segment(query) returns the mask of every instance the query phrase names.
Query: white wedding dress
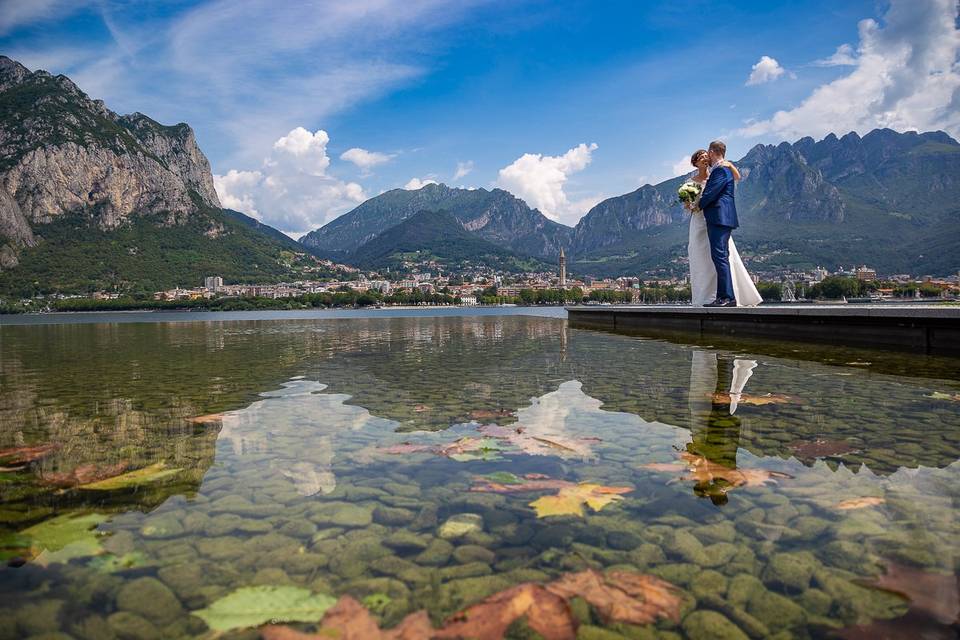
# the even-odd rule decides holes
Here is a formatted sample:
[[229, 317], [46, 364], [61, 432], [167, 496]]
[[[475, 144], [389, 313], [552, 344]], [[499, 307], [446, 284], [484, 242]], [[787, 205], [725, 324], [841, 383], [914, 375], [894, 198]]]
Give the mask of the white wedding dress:
[[[688, 254], [690, 274], [691, 300], [693, 306], [702, 306], [715, 300], [717, 287], [717, 273], [712, 260], [706, 222], [703, 213], [698, 211], [690, 215]], [[729, 262], [734, 292], [738, 307], [753, 307], [761, 303], [762, 299], [745, 266], [742, 261], [731, 236], [729, 243]]]

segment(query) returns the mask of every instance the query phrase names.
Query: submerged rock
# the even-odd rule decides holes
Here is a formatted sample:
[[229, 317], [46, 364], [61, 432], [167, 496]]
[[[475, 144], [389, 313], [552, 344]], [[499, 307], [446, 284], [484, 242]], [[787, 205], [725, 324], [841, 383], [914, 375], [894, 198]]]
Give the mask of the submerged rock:
[[682, 627], [689, 640], [749, 640], [747, 635], [728, 619], [720, 613], [713, 611], [702, 610], [690, 613], [682, 622]]
[[462, 513], [450, 517], [438, 528], [438, 537], [448, 540], [460, 538], [472, 532], [478, 531], [482, 531], [484, 522], [482, 516], [474, 513]]
[[144, 618], [135, 614], [128, 612], [122, 611], [110, 615], [107, 619], [107, 623], [120, 640], [158, 640], [162, 637], [156, 626]]
[[338, 526], [354, 528], [368, 526], [373, 522], [372, 509], [367, 507], [344, 502], [327, 502], [314, 509], [311, 519], [320, 526]]
[[448, 562], [454, 550], [454, 546], [449, 542], [439, 538], [434, 538], [424, 551], [415, 558], [416, 564], [432, 566], [442, 566]]
[[467, 564], [473, 562], [482, 562], [488, 564], [492, 563], [496, 554], [492, 551], [482, 546], [476, 545], [464, 545], [456, 548], [453, 554], [454, 560], [461, 564]]
[[382, 541], [384, 545], [401, 553], [408, 553], [426, 550], [431, 540], [430, 536], [417, 534], [403, 529], [393, 532]]
[[668, 555], [674, 556], [687, 562], [702, 566], [710, 566], [710, 559], [707, 555], [703, 544], [694, 536], [689, 531], [681, 529], [674, 532], [672, 536], [667, 536], [664, 542], [664, 548]]
[[374, 522], [388, 526], [405, 526], [413, 522], [415, 515], [413, 512], [407, 509], [382, 506], [378, 506], [373, 509], [372, 517]]
[[791, 590], [800, 591], [804, 590], [809, 586], [811, 578], [818, 564], [812, 553], [804, 551], [773, 554], [763, 574], [763, 579], [766, 583]]
[[132, 581], [124, 585], [118, 593], [116, 603], [119, 610], [136, 614], [152, 622], [162, 625], [170, 623], [183, 613], [181, 603], [170, 589], [158, 579], [150, 577], [144, 577]]

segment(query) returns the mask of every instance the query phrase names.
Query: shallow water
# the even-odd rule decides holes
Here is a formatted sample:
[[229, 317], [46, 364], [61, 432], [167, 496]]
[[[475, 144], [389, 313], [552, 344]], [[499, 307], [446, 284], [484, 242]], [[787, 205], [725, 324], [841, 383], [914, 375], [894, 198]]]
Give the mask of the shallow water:
[[[812, 349], [802, 354], [726, 342], [723, 348], [573, 329], [563, 319], [520, 315], [382, 317], [186, 323], [99, 323], [0, 327], [0, 450], [50, 444], [29, 461], [0, 458], [0, 571], [0, 639], [60, 632], [76, 638], [197, 637], [210, 633], [204, 621], [191, 615], [245, 585], [296, 585], [336, 597], [349, 594], [366, 602], [385, 628], [424, 608], [437, 626], [451, 614], [521, 582], [544, 583], [587, 568], [624, 570], [657, 576], [679, 587], [681, 618], [640, 626], [611, 622], [589, 607], [576, 607], [583, 638], [828, 637], [840, 628], [851, 637], [877, 637], [883, 627], [907, 636], [956, 637], [960, 525], [960, 374], [955, 361], [908, 355]], [[541, 517], [530, 503], [557, 490], [498, 493], [473, 490], [510, 476], [630, 488], [598, 511]], [[899, 596], [869, 585], [885, 572]], [[113, 476], [128, 480], [116, 486], [93, 484]], [[121, 474], [147, 468], [139, 480]], [[470, 523], [456, 532], [449, 519]], [[251, 629], [227, 635], [256, 637]]]

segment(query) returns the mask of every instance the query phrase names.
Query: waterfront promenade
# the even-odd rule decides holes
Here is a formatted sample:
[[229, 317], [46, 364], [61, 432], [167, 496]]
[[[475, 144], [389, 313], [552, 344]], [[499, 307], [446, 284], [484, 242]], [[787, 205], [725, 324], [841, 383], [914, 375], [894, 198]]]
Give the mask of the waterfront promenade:
[[701, 335], [728, 335], [758, 337], [783, 340], [817, 342], [871, 348], [910, 350], [933, 354], [960, 356], [960, 305], [937, 305], [847, 304], [843, 305], [763, 305], [752, 308], [698, 308], [678, 305], [568, 306], [567, 310], [571, 326], [613, 329], [628, 332], [660, 331], [685, 332]]

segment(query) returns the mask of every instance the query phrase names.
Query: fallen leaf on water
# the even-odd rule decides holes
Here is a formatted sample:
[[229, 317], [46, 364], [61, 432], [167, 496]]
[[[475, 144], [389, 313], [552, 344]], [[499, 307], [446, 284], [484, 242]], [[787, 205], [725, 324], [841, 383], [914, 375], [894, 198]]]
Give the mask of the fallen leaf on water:
[[957, 636], [956, 626], [940, 623], [919, 612], [909, 610], [905, 615], [893, 619], [883, 620], [877, 620], [870, 623], [843, 628], [833, 632], [832, 636], [844, 640], [956, 640]]
[[[782, 394], [774, 394], [759, 395], [740, 394], [738, 400], [738, 405], [753, 405], [758, 406], [776, 404], [791, 404], [799, 402], [795, 397]], [[716, 393], [711, 396], [714, 403], [728, 406], [731, 402], [731, 397], [729, 393]]]
[[193, 417], [188, 419], [189, 422], [196, 424], [213, 424], [221, 422], [226, 414], [223, 413], [214, 413]]
[[558, 580], [547, 584], [523, 583], [492, 595], [448, 618], [440, 629], [433, 629], [426, 612], [420, 611], [409, 615], [393, 629], [382, 630], [368, 610], [350, 596], [344, 596], [325, 612], [316, 633], [304, 633], [285, 626], [271, 625], [260, 629], [264, 640], [318, 640], [336, 638], [340, 640], [501, 640], [514, 623], [522, 619], [529, 629], [545, 640], [574, 640], [577, 636], [578, 621], [567, 604], [571, 598], [581, 597], [595, 609], [599, 617], [606, 623], [650, 624], [661, 618], [678, 622], [681, 602], [678, 588], [654, 576], [622, 571], [613, 571], [606, 574], [593, 570], [562, 575]]
[[334, 598], [324, 594], [313, 594], [310, 590], [292, 586], [256, 586], [240, 588], [214, 602], [205, 608], [192, 613], [205, 621], [211, 630], [222, 632], [256, 626], [269, 622], [312, 622], [318, 619], [336, 603]]
[[103, 480], [78, 486], [82, 490], [113, 490], [133, 487], [154, 482], [179, 474], [182, 470], [178, 468], [168, 468], [165, 463], [160, 462], [144, 468], [132, 471]]
[[686, 465], [678, 463], [650, 463], [641, 465], [641, 468], [659, 472], [681, 472], [687, 469]]
[[265, 640], [314, 640], [335, 638], [339, 640], [427, 640], [433, 636], [433, 631], [428, 615], [424, 610], [408, 615], [394, 629], [382, 630], [366, 608], [350, 596], [343, 596], [324, 614], [319, 631], [315, 634], [303, 633], [285, 626], [270, 625], [263, 628], [260, 633]]
[[475, 460], [499, 460], [502, 449], [498, 441], [491, 438], [475, 438], [467, 436], [459, 439], [454, 442], [440, 448], [437, 453], [459, 462], [465, 462]]
[[888, 561], [884, 575], [861, 582], [866, 586], [894, 593], [910, 601], [909, 610], [924, 614], [942, 624], [951, 624], [960, 619], [960, 575], [935, 573]]
[[125, 462], [121, 462], [114, 465], [100, 467], [94, 464], [82, 465], [69, 472], [59, 473], [43, 473], [40, 480], [43, 484], [60, 487], [73, 487], [103, 480], [117, 476], [125, 471], [129, 464]]
[[13, 464], [17, 465], [38, 460], [43, 458], [59, 448], [59, 444], [50, 443], [32, 446], [17, 447], [0, 450], [0, 459], [6, 464]]
[[679, 622], [681, 601], [678, 589], [670, 583], [653, 576], [622, 571], [614, 571], [604, 574], [595, 570], [589, 569], [581, 572], [567, 574], [546, 586], [548, 590], [567, 599], [580, 596], [595, 608], [601, 619], [606, 623], [617, 622], [640, 625], [654, 623], [659, 617]]
[[815, 458], [844, 455], [858, 450], [847, 441], [839, 440], [816, 439], [811, 441], [798, 440], [791, 443], [788, 446], [791, 451], [797, 455], [804, 458]]
[[845, 510], [851, 510], [874, 506], [885, 503], [885, 499], [881, 497], [861, 497], [842, 501], [834, 506], [836, 509]]
[[469, 413], [469, 417], [473, 420], [487, 420], [501, 418], [511, 417], [515, 414], [512, 411], [504, 409], [498, 410], [475, 410]]
[[577, 623], [565, 598], [538, 584], [524, 583], [491, 596], [448, 619], [443, 628], [434, 633], [433, 637], [447, 639], [500, 640], [512, 624], [521, 618], [525, 619], [528, 627], [546, 640], [572, 640], [576, 638]]
[[101, 544], [102, 534], [96, 530], [97, 526], [107, 520], [107, 516], [95, 513], [67, 513], [41, 522], [20, 532], [31, 541], [29, 557], [36, 557], [36, 562], [44, 566], [58, 562], [67, 562], [73, 559], [98, 555], [103, 552]]
[[419, 413], [427, 412], [431, 411], [431, 407], [427, 405], [423, 404], [418, 404], [413, 407], [413, 411]]
[[538, 518], [561, 515], [569, 515], [584, 516], [584, 505], [588, 506], [595, 511], [599, 511], [610, 503], [624, 499], [621, 494], [633, 491], [631, 487], [608, 487], [591, 483], [583, 483], [573, 486], [561, 488], [557, 495], [541, 497], [528, 504], [536, 510]]
[[719, 480], [727, 484], [731, 488], [742, 486], [755, 487], [762, 486], [768, 483], [775, 483], [777, 479], [788, 479], [793, 477], [788, 474], [760, 469], [730, 468], [718, 463], [713, 462], [705, 457], [683, 451], [680, 456], [686, 463], [690, 472], [682, 479], [695, 481], [699, 483], [714, 483]]
[[490, 476], [474, 478], [475, 485], [469, 490], [475, 492], [512, 493], [551, 490], [555, 490], [578, 486], [573, 482], [545, 477], [529, 478], [522, 479], [514, 476], [515, 480], [505, 481], [496, 481], [490, 478], [498, 473]]
[[431, 445], [416, 444], [405, 442], [402, 443], [381, 448], [378, 450], [384, 453], [395, 455], [405, 455], [405, 454], [429, 451], [433, 449]]
[[940, 392], [934, 392], [929, 395], [925, 395], [924, 397], [932, 399], [941, 400], [960, 402], [960, 394], [952, 394]]

